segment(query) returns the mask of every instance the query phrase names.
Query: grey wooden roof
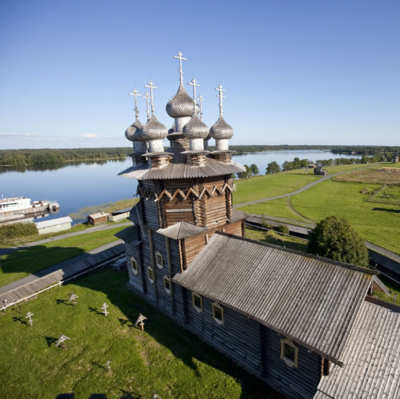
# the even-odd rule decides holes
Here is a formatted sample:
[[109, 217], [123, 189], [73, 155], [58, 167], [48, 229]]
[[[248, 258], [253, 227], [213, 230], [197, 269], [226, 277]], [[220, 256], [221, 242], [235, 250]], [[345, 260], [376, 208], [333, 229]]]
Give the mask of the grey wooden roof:
[[229, 223], [233, 223], [238, 221], [241, 220], [247, 219], [250, 215], [249, 214], [239, 210], [233, 209], [232, 212], [232, 216], [228, 221]]
[[127, 219], [131, 221], [136, 225], [142, 225], [143, 223], [143, 222], [139, 215], [143, 214], [142, 213], [142, 207], [141, 202], [137, 202], [132, 208], [130, 211], [130, 214], [128, 218]]
[[175, 224], [169, 227], [162, 229], [157, 230], [157, 233], [161, 234], [167, 237], [174, 239], [181, 239], [197, 235], [208, 231], [208, 228], [204, 227], [194, 226], [196, 225], [183, 221]]
[[184, 273], [175, 275], [174, 282], [218, 302], [256, 320], [334, 362], [341, 364], [341, 356], [350, 331], [369, 287], [372, 276], [375, 272], [339, 262], [230, 235], [217, 232]]
[[149, 169], [147, 163], [138, 167], [134, 166], [130, 167], [117, 175], [140, 180], [172, 179], [189, 178], [200, 178], [232, 174], [245, 171], [243, 166], [234, 162], [226, 163], [220, 162], [210, 157], [206, 157], [206, 166], [191, 166], [181, 163], [172, 162], [162, 168], [157, 168]]
[[133, 245], [139, 243], [138, 238], [137, 230], [137, 226], [133, 225], [126, 228], [120, 231], [115, 234], [116, 237], [122, 240], [126, 243]]
[[365, 301], [362, 305], [342, 356], [345, 366], [342, 368], [332, 365], [330, 375], [321, 379], [315, 399], [340, 398], [355, 398], [396, 399], [400, 397], [400, 308], [398, 307], [392, 309]]

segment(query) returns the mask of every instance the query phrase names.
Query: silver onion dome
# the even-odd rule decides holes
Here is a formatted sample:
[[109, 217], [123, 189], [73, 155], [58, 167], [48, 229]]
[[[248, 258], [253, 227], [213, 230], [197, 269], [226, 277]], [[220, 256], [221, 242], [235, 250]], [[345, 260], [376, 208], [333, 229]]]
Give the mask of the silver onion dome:
[[[204, 139], [208, 136], [210, 132], [208, 127], [200, 120], [196, 114], [193, 114], [192, 118], [190, 120], [183, 128], [183, 133], [186, 137], [190, 139], [199, 138]], [[193, 101], [192, 103], [192, 112], [193, 110]]]
[[152, 115], [148, 122], [145, 125], [141, 131], [141, 134], [142, 140], [161, 140], [167, 137], [168, 133], [168, 130], [163, 124], [159, 122], [155, 116], [156, 115]]
[[131, 126], [128, 127], [125, 132], [125, 137], [129, 140], [133, 142], [136, 141], [142, 141], [142, 135], [141, 135], [143, 127], [142, 123], [137, 119], [136, 119]]
[[[193, 101], [189, 95], [187, 94], [186, 90], [182, 84], [181, 84], [175, 96], [167, 103], [166, 110], [169, 116], [174, 118], [181, 117], [188, 117], [192, 116], [193, 112]], [[200, 107], [196, 106], [196, 111]]]
[[210, 131], [211, 137], [217, 140], [224, 139], [231, 139], [233, 136], [233, 128], [226, 122], [222, 116], [220, 116], [217, 122], [211, 127]]

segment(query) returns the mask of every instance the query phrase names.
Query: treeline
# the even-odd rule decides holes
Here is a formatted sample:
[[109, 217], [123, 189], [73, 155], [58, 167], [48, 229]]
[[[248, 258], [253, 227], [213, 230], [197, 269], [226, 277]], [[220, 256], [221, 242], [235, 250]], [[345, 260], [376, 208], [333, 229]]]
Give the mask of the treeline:
[[63, 149], [29, 149], [7, 150], [0, 150], [0, 166], [23, 166], [30, 165], [55, 164], [59, 164], [69, 162], [90, 161], [125, 158], [128, 154], [132, 152], [132, 148], [128, 147], [118, 147], [114, 148], [85, 148]]

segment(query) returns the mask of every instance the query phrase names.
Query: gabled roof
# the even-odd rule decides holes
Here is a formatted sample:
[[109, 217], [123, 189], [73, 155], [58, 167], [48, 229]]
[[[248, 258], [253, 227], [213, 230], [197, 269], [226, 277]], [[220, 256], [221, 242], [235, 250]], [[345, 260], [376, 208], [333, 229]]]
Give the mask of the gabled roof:
[[49, 227], [54, 226], [61, 224], [68, 223], [72, 223], [72, 219], [68, 216], [67, 217], [63, 217], [55, 219], [38, 222], [34, 223], [37, 228], [37, 229]]
[[338, 398], [357, 398], [396, 399], [400, 397], [400, 308], [395, 306], [391, 309], [385, 306], [380, 306], [379, 301], [374, 301], [378, 303], [363, 302], [359, 313], [353, 327], [342, 356], [345, 367], [341, 368], [335, 365], [331, 366], [330, 375], [322, 378], [319, 384], [317, 394], [313, 397], [317, 399]]
[[140, 243], [138, 240], [137, 230], [137, 226], [133, 225], [126, 228], [120, 231], [115, 234], [116, 237], [131, 245], [136, 245]]
[[175, 224], [169, 227], [162, 229], [157, 230], [157, 233], [161, 234], [167, 237], [174, 239], [181, 239], [197, 235], [208, 231], [208, 228], [195, 226], [196, 225], [183, 221]]
[[190, 265], [186, 271], [173, 277], [174, 282], [250, 317], [336, 363], [341, 364], [341, 356], [347, 339], [375, 272], [339, 262], [222, 233], [217, 232]]
[[140, 216], [142, 213], [142, 206], [140, 201], [134, 205], [130, 211], [130, 214], [128, 218], [127, 219], [131, 221], [136, 225], [142, 225], [143, 223], [142, 218], [141, 220]]
[[231, 223], [238, 222], [236, 221], [247, 219], [250, 215], [247, 213], [242, 211], [236, 210], [238, 209], [233, 209], [232, 211], [232, 215], [230, 219], [228, 219], [228, 222]]

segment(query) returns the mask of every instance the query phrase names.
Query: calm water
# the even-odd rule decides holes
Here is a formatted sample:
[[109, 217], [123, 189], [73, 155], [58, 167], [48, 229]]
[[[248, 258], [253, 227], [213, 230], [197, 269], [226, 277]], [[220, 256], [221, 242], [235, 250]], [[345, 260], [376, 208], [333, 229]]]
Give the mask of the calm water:
[[[6, 168], [0, 169], [0, 192], [4, 197], [17, 196], [25, 196], [37, 201], [46, 199], [56, 201], [60, 204], [60, 212], [55, 215], [49, 215], [46, 219], [66, 216], [84, 207], [130, 198], [136, 193], [137, 181], [119, 176], [118, 173], [126, 169], [132, 165], [131, 158], [125, 160], [96, 163], [85, 163], [65, 165], [43, 165], [24, 170]], [[232, 157], [237, 163], [250, 165], [255, 163], [263, 175], [269, 162], [275, 161], [280, 165], [287, 160], [291, 161], [296, 157], [313, 161], [320, 159], [340, 158], [339, 156], [326, 151], [277, 151], [273, 152], [258, 153]], [[345, 157], [357, 157], [355, 156], [341, 156]]]

